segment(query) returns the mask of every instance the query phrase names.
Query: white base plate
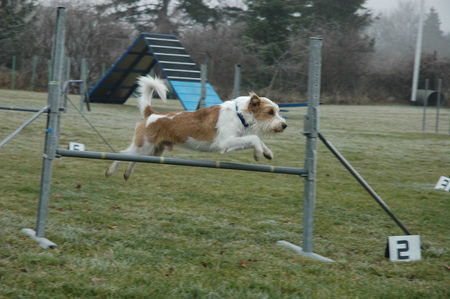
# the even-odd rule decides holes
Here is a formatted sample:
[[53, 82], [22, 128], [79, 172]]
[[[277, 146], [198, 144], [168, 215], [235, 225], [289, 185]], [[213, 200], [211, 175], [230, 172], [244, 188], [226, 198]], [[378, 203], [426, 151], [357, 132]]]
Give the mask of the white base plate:
[[300, 247], [293, 244], [289, 242], [285, 241], [281, 240], [283, 241], [277, 241], [276, 244], [281, 246], [286, 247], [296, 252], [296, 253], [306, 257], [325, 262], [334, 262], [334, 261], [330, 259], [319, 255], [312, 252], [306, 252]]
[[45, 238], [39, 237], [36, 236], [36, 232], [32, 229], [29, 229], [25, 228], [21, 230], [22, 232], [23, 233], [31, 238], [37, 242], [40, 247], [46, 249], [51, 248], [55, 248], [57, 245], [49, 240]]

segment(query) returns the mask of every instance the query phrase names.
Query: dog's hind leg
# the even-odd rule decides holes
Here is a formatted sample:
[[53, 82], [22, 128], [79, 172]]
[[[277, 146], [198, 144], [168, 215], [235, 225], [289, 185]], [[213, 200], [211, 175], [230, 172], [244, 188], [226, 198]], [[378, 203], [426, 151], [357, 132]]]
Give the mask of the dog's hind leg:
[[130, 162], [127, 167], [124, 173], [124, 179], [127, 180], [128, 180], [132, 173], [136, 165], [136, 162]]
[[115, 171], [116, 171], [118, 166], [120, 163], [120, 161], [114, 161], [110, 166], [105, 172], [105, 176], [107, 177], [113, 175]]
[[[121, 161], [114, 161], [110, 166], [105, 172], [105, 176], [108, 177], [113, 175], [117, 169]], [[127, 154], [136, 154], [137, 150], [138, 150], [136, 146], [132, 143], [127, 149], [120, 151], [120, 153]]]

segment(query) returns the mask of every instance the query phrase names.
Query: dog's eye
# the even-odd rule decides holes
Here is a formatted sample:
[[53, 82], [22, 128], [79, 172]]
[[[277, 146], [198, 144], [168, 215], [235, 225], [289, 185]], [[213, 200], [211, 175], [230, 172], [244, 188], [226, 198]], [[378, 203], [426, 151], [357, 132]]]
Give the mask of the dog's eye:
[[274, 115], [274, 110], [269, 110], [268, 113], [270, 115]]

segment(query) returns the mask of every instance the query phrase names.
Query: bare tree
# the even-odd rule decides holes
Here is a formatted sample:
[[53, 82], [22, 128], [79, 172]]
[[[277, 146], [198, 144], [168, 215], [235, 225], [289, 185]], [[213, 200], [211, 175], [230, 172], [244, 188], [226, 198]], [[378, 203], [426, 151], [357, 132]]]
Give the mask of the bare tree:
[[375, 38], [375, 54], [372, 61], [372, 67], [378, 68], [389, 68], [401, 57], [413, 57], [415, 48], [415, 44], [417, 36], [417, 28], [419, 21], [419, 13], [414, 3], [406, 1], [400, 1], [397, 8], [388, 14], [378, 16], [378, 17], [369, 30], [369, 34]]
[[[100, 74], [102, 64], [110, 66], [129, 45], [134, 35], [133, 29], [128, 25], [118, 21], [112, 17], [106, 17], [98, 15], [92, 7], [79, 5], [75, 2], [65, 1], [57, 1], [57, 5], [63, 5], [67, 7], [66, 28], [66, 56], [71, 58], [72, 62], [72, 78], [80, 78], [80, 63], [82, 58], [87, 58], [89, 67], [89, 80], [96, 81]], [[33, 56], [37, 56], [39, 60], [38, 68], [37, 72], [38, 76], [38, 85], [45, 86], [48, 78], [47, 71], [47, 62], [51, 57], [51, 50], [56, 10], [52, 7], [46, 6], [42, 6], [37, 8], [35, 21], [22, 33], [18, 47], [15, 49], [16, 53], [20, 53], [20, 61], [22, 76], [29, 76], [31, 71], [31, 60]]]

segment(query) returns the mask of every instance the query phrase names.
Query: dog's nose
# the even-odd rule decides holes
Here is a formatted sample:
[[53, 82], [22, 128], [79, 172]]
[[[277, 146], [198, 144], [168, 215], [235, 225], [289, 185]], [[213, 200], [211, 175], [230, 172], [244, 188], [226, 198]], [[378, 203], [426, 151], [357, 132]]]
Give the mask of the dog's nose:
[[286, 127], [287, 128], [288, 125], [285, 123], [283, 123], [282, 125], [283, 131]]

